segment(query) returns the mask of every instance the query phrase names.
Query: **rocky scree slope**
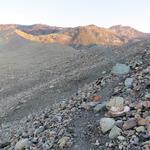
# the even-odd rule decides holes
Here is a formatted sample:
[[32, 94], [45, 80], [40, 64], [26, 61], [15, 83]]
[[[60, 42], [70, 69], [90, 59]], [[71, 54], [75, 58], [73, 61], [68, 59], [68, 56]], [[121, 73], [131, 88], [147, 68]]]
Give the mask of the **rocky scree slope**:
[[1, 125], [0, 134], [0, 149], [10, 149], [20, 150], [24, 149], [45, 150], [51, 149], [54, 150], [58, 149], [79, 150], [97, 149], [104, 150], [102, 149], [113, 150], [136, 150], [134, 149], [143, 150], [148, 150], [150, 147], [150, 61], [150, 49], [146, 47], [133, 57], [129, 57], [125, 64], [118, 63], [112, 68], [110, 73], [103, 72], [103, 77], [99, 78], [94, 82], [85, 86], [69, 99], [58, 104], [53, 109], [46, 108], [40, 112], [30, 115], [18, 121], [11, 123], [8, 122]]

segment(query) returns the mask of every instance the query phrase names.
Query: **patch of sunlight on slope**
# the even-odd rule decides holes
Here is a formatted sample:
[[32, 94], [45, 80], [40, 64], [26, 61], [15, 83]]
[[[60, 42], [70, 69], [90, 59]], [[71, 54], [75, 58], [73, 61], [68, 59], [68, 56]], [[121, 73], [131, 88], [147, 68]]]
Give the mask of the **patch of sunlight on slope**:
[[36, 36], [36, 35], [29, 34], [20, 30], [16, 29], [15, 32], [20, 36], [23, 38], [27, 39], [28, 40], [39, 42], [44, 43], [58, 43], [65, 44], [69, 44], [69, 43], [71, 39], [71, 38], [70, 36], [59, 33], [50, 34], [46, 35], [40, 35]]

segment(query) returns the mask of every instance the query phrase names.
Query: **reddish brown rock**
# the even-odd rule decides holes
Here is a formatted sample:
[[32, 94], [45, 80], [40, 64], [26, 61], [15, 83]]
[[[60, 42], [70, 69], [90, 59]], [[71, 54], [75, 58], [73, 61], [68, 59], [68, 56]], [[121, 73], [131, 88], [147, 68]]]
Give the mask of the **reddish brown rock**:
[[139, 118], [137, 119], [138, 125], [143, 125], [150, 124], [150, 120], [142, 118]]
[[123, 128], [125, 130], [131, 129], [136, 126], [137, 126], [137, 119], [133, 118], [129, 120], [125, 122], [124, 121]]
[[90, 99], [91, 100], [96, 102], [101, 100], [103, 98], [101, 96], [95, 95], [93, 96], [91, 96]]

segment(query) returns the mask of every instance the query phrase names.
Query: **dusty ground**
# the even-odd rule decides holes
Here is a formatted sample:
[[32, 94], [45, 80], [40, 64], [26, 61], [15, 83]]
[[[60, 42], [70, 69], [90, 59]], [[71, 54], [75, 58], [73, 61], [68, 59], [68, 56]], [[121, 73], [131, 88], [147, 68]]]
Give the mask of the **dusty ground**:
[[[126, 45], [121, 48], [108, 48], [97, 46], [80, 50], [76, 50], [68, 48], [68, 52], [62, 45], [51, 45], [41, 53], [42, 48], [38, 51], [40, 54], [30, 51], [28, 56], [23, 53], [26, 51], [14, 53], [20, 55], [20, 57], [14, 57], [14, 55], [10, 55], [11, 51], [3, 52], [1, 49], [1, 57], [3, 61], [1, 61], [1, 79], [5, 79], [0, 82], [2, 86], [1, 91], [1, 115], [4, 111], [8, 114], [0, 120], [3, 122], [8, 121], [12, 122], [11, 127], [8, 127], [12, 136], [10, 136], [15, 142], [16, 138], [21, 138], [25, 135], [20, 135], [20, 129], [22, 133], [26, 130], [32, 129], [33, 126], [37, 119], [41, 120], [43, 127], [48, 118], [51, 126], [50, 131], [57, 131], [56, 143], [53, 144], [54, 149], [58, 149], [58, 139], [65, 135], [67, 130], [73, 130], [73, 141], [73, 146], [68, 150], [82, 150], [107, 149], [106, 144], [109, 140], [108, 136], [100, 133], [99, 126], [100, 117], [104, 117], [104, 112], [102, 111], [97, 114], [91, 111], [85, 111], [80, 108], [80, 100], [76, 111], [67, 115], [67, 111], [70, 111], [71, 107], [67, 109], [63, 108], [63, 101], [61, 107], [57, 109], [55, 115], [55, 109], [50, 110], [47, 118], [42, 119], [44, 112], [39, 110], [44, 110], [45, 107], [52, 108], [52, 104], [56, 104], [61, 101], [70, 99], [70, 96], [77, 95], [78, 89], [83, 89], [83, 94], [86, 95], [84, 90], [86, 83], [88, 92], [90, 88], [89, 83], [91, 83], [99, 78], [109, 75], [113, 65], [119, 62], [126, 63], [130, 61], [137, 56], [139, 61], [141, 55], [148, 46], [149, 48], [149, 41], [134, 43]], [[92, 92], [102, 96], [104, 101], [108, 100], [114, 93], [114, 89], [120, 82], [125, 80], [126, 76], [118, 77], [114, 78], [103, 88], [99, 91], [92, 90]], [[23, 123], [20, 119], [33, 113], [38, 115], [35, 117], [31, 115], [31, 119], [27, 117], [25, 120], [26, 125], [22, 124]], [[39, 133], [39, 138], [46, 138], [44, 131], [43, 133]], [[3, 133], [2, 138], [7, 135], [7, 129], [0, 132]], [[62, 47], [64, 48], [63, 55], [59, 52]], [[95, 140], [99, 140], [99, 146], [95, 145]], [[74, 108], [76, 108], [77, 99], [75, 98], [74, 104]], [[149, 66], [148, 58], [146, 58], [145, 64]], [[82, 92], [79, 95], [81, 101], [83, 101]], [[60, 122], [55, 120], [55, 119], [59, 119], [59, 114], [62, 120]], [[70, 120], [71, 116], [71, 121], [68, 125], [64, 125]], [[11, 67], [9, 69], [3, 64], [6, 64]], [[11, 62], [6, 61], [11, 57]], [[51, 121], [51, 115], [53, 118], [53, 113], [54, 111], [54, 117]], [[9, 147], [11, 142], [7, 143], [5, 142]], [[14, 120], [18, 120], [15, 125]], [[42, 146], [46, 143], [43, 141]], [[19, 58], [23, 55], [23, 59]], [[45, 130], [45, 132], [49, 132], [49, 130]], [[52, 57], [52, 52], [55, 54]], [[12, 66], [12, 61], [15, 62]], [[36, 54], [38, 56], [32, 56]], [[105, 75], [103, 71], [106, 71]], [[63, 131], [61, 134], [61, 128]], [[54, 120], [54, 127], [53, 123]]]
[[68, 47], [60, 45], [55, 44], [49, 45], [39, 45], [36, 43], [32, 43], [25, 41], [21, 41], [20, 39], [17, 41], [11, 41], [12, 45], [7, 44], [1, 45], [0, 52], [0, 71], [1, 69], [0, 78], [0, 109], [0, 115], [2, 116], [7, 115], [7, 120], [15, 120], [27, 115], [32, 112], [35, 112], [48, 106], [52, 106], [52, 104], [65, 99], [77, 92], [78, 88], [80, 88], [84, 85], [89, 83], [100, 77], [103, 71], [109, 71], [113, 64], [120, 61], [124, 61], [128, 56], [137, 52], [141, 48], [137, 49], [132, 43], [130, 47], [125, 46], [120, 49], [108, 48], [96, 46], [89, 48], [78, 50]]

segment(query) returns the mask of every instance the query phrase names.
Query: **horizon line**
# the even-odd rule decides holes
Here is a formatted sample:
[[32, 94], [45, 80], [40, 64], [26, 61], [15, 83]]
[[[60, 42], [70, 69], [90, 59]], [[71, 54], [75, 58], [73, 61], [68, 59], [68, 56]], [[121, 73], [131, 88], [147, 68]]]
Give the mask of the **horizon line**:
[[57, 25], [52, 25], [45, 23], [37, 23], [29, 24], [15, 23], [0, 23], [0, 25], [14, 25], [27, 26], [42, 25], [48, 26], [51, 27], [66, 28], [74, 28], [79, 27], [90, 26], [94, 26], [102, 28], [104, 28], [108, 29], [114, 26], [129, 27], [141, 32], [146, 33], [150, 33], [150, 32], [146, 32], [142, 31], [141, 30], [129, 25], [118, 24], [110, 25], [109, 27], [101, 26], [94, 24], [91, 23], [91, 24], [78, 25], [74, 26], [65, 26], [61, 25], [63, 26]]

